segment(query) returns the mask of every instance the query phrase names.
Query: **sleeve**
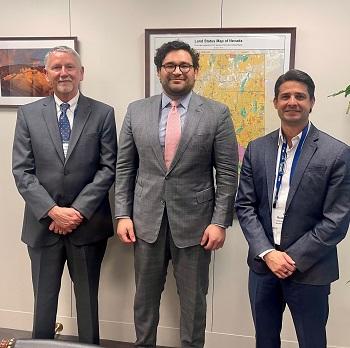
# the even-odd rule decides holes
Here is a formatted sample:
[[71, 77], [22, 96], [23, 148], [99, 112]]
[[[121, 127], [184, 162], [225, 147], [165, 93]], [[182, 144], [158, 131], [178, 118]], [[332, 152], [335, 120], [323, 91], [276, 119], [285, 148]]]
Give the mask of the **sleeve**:
[[286, 251], [294, 260], [299, 271], [304, 272], [306, 271], [323, 258], [345, 237], [348, 229], [350, 217], [350, 148], [346, 146], [338, 155], [333, 165], [328, 185], [328, 188], [323, 207], [322, 218], [314, 227], [314, 228], [306, 233], [288, 248]]
[[214, 159], [216, 186], [214, 210], [211, 223], [217, 225], [221, 225], [226, 227], [232, 225], [234, 206], [234, 201], [237, 189], [238, 173], [238, 149], [236, 137], [232, 120], [230, 113], [226, 105], [221, 114], [214, 141]]
[[137, 150], [132, 131], [131, 116], [131, 107], [129, 105], [120, 134], [118, 158], [116, 168], [115, 202], [115, 217], [127, 216], [131, 217], [133, 212], [133, 206], [135, 182], [138, 168], [139, 159]]
[[19, 107], [17, 115], [17, 119], [14, 138], [12, 158], [12, 169], [18, 191], [30, 208], [37, 219], [39, 220], [45, 217], [51, 208], [56, 205], [55, 201], [41, 184], [35, 174], [36, 172], [35, 160], [32, 147], [31, 136], [22, 107]]
[[268, 250], [273, 249], [274, 248], [267, 236], [257, 214], [259, 200], [257, 196], [254, 181], [254, 172], [251, 159], [253, 148], [251, 142], [247, 148], [244, 157], [240, 174], [240, 179], [237, 197], [235, 205], [237, 216], [244, 235], [249, 245], [251, 253], [256, 257]]

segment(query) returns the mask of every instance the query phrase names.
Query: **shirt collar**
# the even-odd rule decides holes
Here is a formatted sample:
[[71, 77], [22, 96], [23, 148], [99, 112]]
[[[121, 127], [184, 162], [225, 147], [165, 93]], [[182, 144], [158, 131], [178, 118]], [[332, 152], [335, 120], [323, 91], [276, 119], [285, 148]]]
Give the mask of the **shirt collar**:
[[[190, 99], [192, 95], [192, 91], [190, 92], [181, 98], [180, 98], [178, 102], [178, 106], [181, 106], [187, 111], [189, 105]], [[172, 99], [163, 92], [162, 95], [162, 99], [161, 108], [162, 110], [168, 106], [172, 100]]]
[[[302, 135], [302, 131], [294, 137], [292, 138], [292, 142], [293, 146], [291, 147], [293, 147], [297, 144], [298, 144], [300, 140]], [[278, 145], [279, 146], [281, 146], [285, 140], [284, 136], [283, 135], [281, 127], [279, 130]], [[307, 134], [308, 134], [310, 127], [311, 124], [309, 120], [307, 127]]]
[[[77, 105], [80, 94], [79, 90], [78, 92], [72, 99], [68, 101], [68, 104], [70, 105], [70, 109], [73, 113]], [[60, 105], [65, 102], [61, 101], [54, 93], [54, 98], [56, 105], [56, 107], [59, 111], [60, 109]]]

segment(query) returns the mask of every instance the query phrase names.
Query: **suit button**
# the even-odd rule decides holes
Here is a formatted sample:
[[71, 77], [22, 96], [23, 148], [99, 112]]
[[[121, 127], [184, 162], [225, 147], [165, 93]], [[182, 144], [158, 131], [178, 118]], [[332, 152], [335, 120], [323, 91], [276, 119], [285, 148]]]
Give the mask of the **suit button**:
[[165, 205], [165, 201], [163, 200], [160, 201], [162, 205]]

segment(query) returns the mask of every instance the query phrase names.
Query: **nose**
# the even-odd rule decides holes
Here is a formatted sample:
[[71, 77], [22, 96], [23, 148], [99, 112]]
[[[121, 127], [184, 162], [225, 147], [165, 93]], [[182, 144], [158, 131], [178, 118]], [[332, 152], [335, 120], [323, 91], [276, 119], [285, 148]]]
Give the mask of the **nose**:
[[63, 65], [61, 68], [60, 73], [61, 77], [63, 75], [64, 76], [68, 75], [68, 71], [66, 67]]
[[181, 72], [180, 68], [178, 64], [175, 68], [174, 72], [172, 73], [175, 74], [182, 74], [182, 70]]
[[288, 104], [290, 105], [294, 105], [297, 104], [297, 98], [296, 100], [295, 96], [291, 95], [288, 100]]

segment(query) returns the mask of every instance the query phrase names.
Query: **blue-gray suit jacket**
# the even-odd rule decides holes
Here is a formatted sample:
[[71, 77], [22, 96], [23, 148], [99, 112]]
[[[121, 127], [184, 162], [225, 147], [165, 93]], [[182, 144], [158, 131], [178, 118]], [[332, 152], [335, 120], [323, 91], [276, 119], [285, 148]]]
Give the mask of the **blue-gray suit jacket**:
[[25, 200], [25, 208], [22, 235], [22, 240], [31, 247], [40, 247], [54, 244], [61, 236], [48, 230], [51, 220], [47, 215], [48, 211], [55, 205], [66, 207], [75, 207], [85, 218], [81, 225], [67, 236], [73, 243], [79, 245], [92, 243], [106, 238], [113, 235], [113, 226], [111, 212], [108, 197], [108, 192], [114, 180], [117, 147], [114, 111], [112, 107], [87, 97], [80, 95], [70, 140], [69, 149], [65, 159], [58, 127], [56, 105], [53, 97], [48, 97], [19, 108], [13, 147], [13, 172], [18, 190]]
[[[345, 237], [349, 224], [350, 212], [350, 148], [343, 143], [320, 131], [312, 125], [304, 144], [291, 184], [287, 201], [284, 221], [282, 226], [281, 241], [281, 247], [296, 263], [297, 271], [290, 277], [295, 282], [318, 285], [328, 284], [337, 279], [339, 275], [336, 245]], [[249, 244], [248, 264], [252, 270], [258, 273], [267, 273], [268, 269], [264, 261], [260, 259], [258, 255], [268, 249], [274, 248], [271, 217], [272, 199], [274, 189], [278, 144], [278, 130], [263, 137], [253, 141], [248, 145], [242, 166], [239, 188], [236, 203], [236, 210], [244, 234]]]
[[211, 223], [227, 226], [232, 225], [234, 202], [237, 184], [237, 172], [238, 150], [232, 120], [227, 106], [192, 93], [190, 103], [177, 152], [168, 172], [165, 166], [159, 138], [159, 121], [161, 101], [160, 95], [134, 102], [129, 105], [121, 130], [116, 175], [116, 191], [115, 202], [116, 216], [130, 216], [133, 220], [135, 231], [138, 238], [150, 243], [156, 241], [160, 229], [165, 207], [173, 239], [177, 247], [187, 247], [199, 244], [205, 229]]

